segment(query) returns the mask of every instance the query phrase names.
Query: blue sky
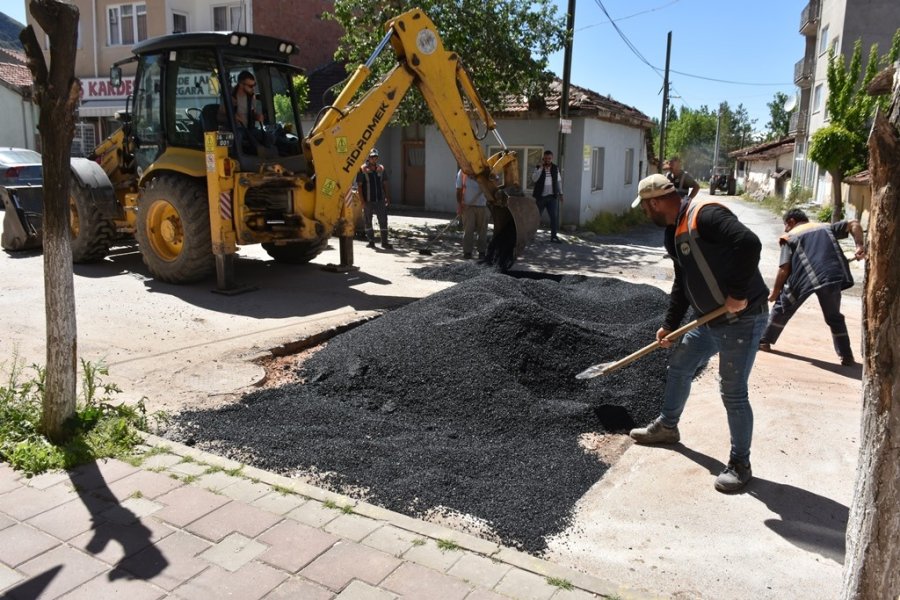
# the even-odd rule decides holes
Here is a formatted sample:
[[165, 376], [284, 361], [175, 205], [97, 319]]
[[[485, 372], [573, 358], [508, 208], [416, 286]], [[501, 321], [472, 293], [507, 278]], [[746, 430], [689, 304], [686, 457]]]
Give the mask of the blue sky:
[[[663, 79], [633, 53], [612, 26], [601, 8], [601, 2], [621, 31], [648, 62], [662, 70], [665, 65], [667, 31], [672, 31], [671, 70], [710, 78], [744, 83], [777, 85], [738, 85], [709, 81], [674, 73], [670, 75], [673, 92], [672, 105], [697, 109], [704, 105], [713, 109], [723, 100], [733, 107], [743, 104], [756, 122], [753, 129], [763, 131], [769, 119], [768, 104], [778, 90], [792, 96], [795, 89], [792, 83], [794, 64], [804, 57], [804, 37], [799, 34], [800, 16], [807, 0], [756, 0], [752, 2], [738, 2], [731, 0], [576, 0], [574, 45], [572, 63], [572, 82], [635, 107], [651, 117], [660, 117]], [[551, 69], [561, 77], [564, 57], [561, 52], [551, 57]], [[569, 0], [553, 0], [564, 16]]]
[[[572, 82], [635, 107], [651, 117], [660, 117], [662, 78], [636, 56], [620, 37], [601, 10], [601, 2], [624, 34], [649, 63], [661, 69], [665, 66], [666, 34], [671, 30], [673, 35], [671, 69], [693, 75], [752, 84], [779, 84], [775, 85], [736, 85], [704, 80], [675, 73], [671, 74], [674, 107], [685, 105], [696, 110], [703, 105], [713, 108], [723, 100], [734, 106], [742, 103], [755, 121], [755, 130], [762, 131], [769, 119], [768, 104], [777, 90], [793, 95], [793, 65], [804, 56], [804, 38], [798, 33], [801, 11], [808, 0], [755, 0], [749, 3], [730, 0], [576, 0]], [[15, 0], [3, 11], [21, 22], [25, 22], [25, 1]], [[551, 56], [551, 69], [561, 77], [564, 56], [562, 52]], [[554, 0], [564, 16], [569, 0]]]

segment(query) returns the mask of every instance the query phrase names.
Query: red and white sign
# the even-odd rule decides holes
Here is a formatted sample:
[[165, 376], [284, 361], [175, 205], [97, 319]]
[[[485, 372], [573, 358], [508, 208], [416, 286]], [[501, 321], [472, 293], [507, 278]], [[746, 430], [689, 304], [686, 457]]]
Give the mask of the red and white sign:
[[134, 77], [123, 78], [120, 86], [114, 88], [110, 83], [108, 78], [81, 78], [82, 88], [82, 100], [122, 99], [123, 100], [131, 96], [134, 86]]

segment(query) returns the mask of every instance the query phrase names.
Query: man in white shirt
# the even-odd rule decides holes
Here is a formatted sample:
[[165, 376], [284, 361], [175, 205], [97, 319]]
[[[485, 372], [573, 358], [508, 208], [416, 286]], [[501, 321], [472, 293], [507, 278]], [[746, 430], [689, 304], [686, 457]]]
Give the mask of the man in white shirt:
[[458, 207], [458, 211], [461, 215], [464, 226], [463, 249], [465, 259], [471, 259], [475, 243], [475, 237], [478, 237], [478, 259], [485, 259], [488, 242], [487, 238], [489, 211], [487, 207], [486, 199], [477, 181], [469, 179], [467, 175], [460, 169], [456, 177], [456, 192]]

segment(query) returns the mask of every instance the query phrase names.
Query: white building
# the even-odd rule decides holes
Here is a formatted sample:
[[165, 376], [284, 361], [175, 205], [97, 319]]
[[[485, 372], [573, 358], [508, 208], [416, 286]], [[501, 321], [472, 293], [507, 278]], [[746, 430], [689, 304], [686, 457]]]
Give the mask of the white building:
[[727, 155], [736, 160], [736, 174], [737, 184], [744, 188], [745, 192], [754, 197], [762, 198], [766, 196], [774, 196], [785, 197], [789, 183], [791, 179], [793, 155], [795, 144], [793, 135], [784, 138], [763, 143], [733, 151]]
[[[648, 173], [647, 150], [651, 142], [651, 119], [636, 109], [584, 88], [572, 85], [570, 89], [569, 117], [572, 122], [571, 134], [565, 134], [565, 149], [562, 170], [564, 200], [560, 217], [561, 224], [584, 224], [601, 213], [621, 213], [628, 210], [637, 193], [638, 181]], [[382, 161], [392, 174], [392, 195], [406, 205], [432, 211], [452, 212], [456, 211], [455, 190], [456, 161], [439, 130], [432, 125], [389, 129], [378, 143]], [[519, 159], [520, 184], [530, 195], [532, 170], [546, 149], [554, 152], [554, 162], [559, 162], [559, 101], [562, 83], [557, 79], [548, 97], [542, 102], [529, 104], [525, 99], [511, 99], [504, 110], [494, 114], [500, 134], [509, 148], [516, 151]], [[489, 154], [499, 149], [492, 135], [484, 139], [484, 151]]]

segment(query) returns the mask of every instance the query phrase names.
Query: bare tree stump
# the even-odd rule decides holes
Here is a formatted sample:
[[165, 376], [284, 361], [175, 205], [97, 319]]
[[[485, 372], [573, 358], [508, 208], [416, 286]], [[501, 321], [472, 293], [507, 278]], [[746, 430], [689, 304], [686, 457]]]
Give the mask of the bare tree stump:
[[43, 244], [47, 350], [46, 373], [41, 427], [44, 434], [55, 443], [65, 438], [64, 422], [76, 412], [77, 337], [69, 219], [70, 149], [74, 133], [75, 111], [79, 102], [81, 83], [74, 75], [79, 11], [75, 5], [55, 0], [30, 0], [29, 11], [50, 39], [50, 64], [48, 70], [41, 47], [31, 26], [23, 30], [20, 35], [34, 80], [35, 98], [40, 108], [39, 129], [41, 135], [43, 162]]
[[842, 598], [849, 599], [900, 598], [900, 450], [900, 300], [900, 194], [900, 77], [894, 74], [893, 95], [889, 116], [878, 114], [869, 139], [870, 160], [873, 194], [863, 314], [864, 330], [864, 361], [863, 406], [861, 442], [854, 497], [849, 516]]

